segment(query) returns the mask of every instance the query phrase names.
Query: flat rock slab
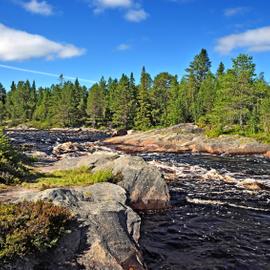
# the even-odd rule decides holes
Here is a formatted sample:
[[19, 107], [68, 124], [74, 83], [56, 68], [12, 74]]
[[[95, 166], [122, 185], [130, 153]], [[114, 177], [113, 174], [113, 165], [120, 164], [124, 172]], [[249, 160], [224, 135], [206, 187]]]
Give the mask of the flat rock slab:
[[104, 141], [108, 145], [114, 145], [117, 150], [128, 152], [166, 152], [175, 153], [192, 152], [216, 154], [246, 155], [255, 154], [260, 154], [268, 156], [267, 152], [270, 152], [270, 145], [261, 143], [252, 138], [243, 137], [238, 135], [223, 135], [216, 138], [210, 138], [205, 135], [204, 130], [193, 124], [180, 124], [172, 127], [148, 131], [146, 132], [138, 132], [125, 136], [109, 138]]

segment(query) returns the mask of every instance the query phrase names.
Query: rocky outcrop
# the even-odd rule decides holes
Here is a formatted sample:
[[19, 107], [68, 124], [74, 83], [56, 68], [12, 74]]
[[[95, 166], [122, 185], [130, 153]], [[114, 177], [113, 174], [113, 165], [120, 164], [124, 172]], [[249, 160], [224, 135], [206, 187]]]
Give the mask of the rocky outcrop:
[[141, 270], [145, 269], [140, 251], [138, 245], [138, 240], [140, 236], [140, 225], [141, 219], [127, 204], [127, 195], [124, 189], [114, 184], [105, 183], [85, 187], [75, 188], [60, 188], [50, 189], [36, 193], [29, 193], [19, 199], [19, 201], [24, 200], [34, 201], [41, 200], [49, 201], [61, 206], [68, 207], [76, 216], [80, 224], [77, 228], [64, 237], [57, 248], [50, 253], [41, 257], [31, 258], [27, 258], [19, 263], [15, 264], [17, 270], [48, 269], [60, 270], [61, 269], [70, 269], [75, 270], [79, 269], [114, 270], [132, 269]]
[[63, 170], [82, 167], [83, 166], [87, 166], [94, 172], [101, 170], [108, 169], [112, 170], [113, 174], [119, 181], [117, 184], [124, 188], [127, 192], [130, 205], [132, 208], [140, 210], [157, 209], [161, 209], [169, 207], [170, 196], [168, 188], [163, 176], [160, 172], [158, 168], [145, 162], [142, 158], [128, 155], [122, 155], [112, 152], [99, 151], [93, 154], [85, 156], [69, 158], [65, 158], [57, 162], [51, 167], [44, 167], [41, 172], [48, 172], [58, 170]]
[[159, 170], [155, 167], [146, 163], [143, 159], [139, 157], [129, 156], [122, 156], [107, 162], [103, 162], [96, 165], [93, 170], [96, 171], [106, 168], [111, 168], [113, 173], [115, 176], [120, 175], [122, 180], [117, 184], [125, 189], [128, 193], [130, 204], [132, 208], [141, 210], [150, 209], [161, 209], [165, 208], [169, 206], [170, 197], [168, 188], [162, 175]]
[[270, 159], [270, 151], [269, 151], [265, 153], [265, 157], [269, 159]]
[[116, 130], [112, 132], [112, 136], [114, 137], [119, 136], [124, 136], [128, 134], [127, 130], [123, 129], [119, 129], [121, 130]]
[[168, 128], [144, 132], [137, 132], [130, 135], [119, 137], [110, 138], [104, 141], [107, 145], [115, 145], [116, 149], [128, 152], [170, 152], [174, 153], [191, 152], [197, 152], [215, 154], [229, 154], [238, 155], [261, 154], [265, 154], [266, 156], [270, 156], [270, 145], [260, 143], [254, 139], [243, 137], [236, 135], [223, 135], [216, 138], [210, 138], [205, 135], [203, 130], [195, 125], [191, 124], [182, 124]]

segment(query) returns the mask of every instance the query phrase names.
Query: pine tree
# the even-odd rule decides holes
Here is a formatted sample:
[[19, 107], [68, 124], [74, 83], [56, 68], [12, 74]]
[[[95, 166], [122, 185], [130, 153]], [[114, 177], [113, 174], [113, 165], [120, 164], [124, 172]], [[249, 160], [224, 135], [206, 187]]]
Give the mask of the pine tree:
[[133, 121], [134, 98], [134, 93], [133, 93], [131, 88], [130, 87], [130, 83], [129, 79], [124, 73], [119, 81], [116, 91], [117, 95], [117, 99], [115, 101], [114, 113], [113, 118], [113, 123], [115, 127], [128, 129], [132, 127]]
[[45, 123], [49, 125], [49, 111], [51, 94], [49, 89], [48, 88], [42, 89], [44, 88], [40, 88], [38, 92], [36, 107], [33, 116], [33, 118], [35, 121], [44, 122], [42, 123], [47, 122]]
[[98, 85], [100, 84], [94, 84], [91, 88], [88, 95], [87, 102], [87, 106], [86, 110], [87, 114], [89, 117], [90, 122], [93, 127], [98, 127], [102, 125], [105, 119], [106, 103], [105, 97], [103, 89]]
[[173, 81], [175, 81], [175, 77], [169, 74], [170, 73], [163, 72], [165, 73], [161, 73], [156, 76], [153, 83], [153, 87], [151, 93], [151, 104], [152, 110], [151, 115], [152, 113], [152, 122], [154, 126], [164, 125], [168, 116], [168, 110], [169, 101], [171, 93], [170, 93]]
[[2, 84], [0, 82], [0, 125], [2, 124], [4, 119], [5, 119], [6, 114], [6, 110], [5, 106], [6, 102], [6, 91]]
[[188, 77], [192, 77], [195, 81], [196, 87], [198, 87], [199, 88], [201, 84], [206, 77], [211, 67], [211, 62], [208, 56], [207, 50], [206, 49], [202, 49], [200, 53], [194, 57], [194, 59], [186, 70], [188, 74]]
[[135, 123], [135, 127], [138, 129], [145, 130], [151, 127], [151, 109], [150, 96], [149, 98], [152, 81], [150, 76], [146, 71], [144, 66], [141, 73], [141, 76], [138, 95], [138, 105], [136, 115]]
[[112, 121], [116, 106], [117, 94], [118, 80], [116, 79], [109, 78], [107, 88], [107, 93], [105, 98], [106, 104], [105, 118], [108, 126], [111, 127], [112, 127]]
[[218, 67], [216, 76], [219, 77], [223, 75], [224, 75], [225, 70], [225, 66], [224, 66], [223, 62], [220, 62], [219, 67]]
[[249, 121], [254, 107], [254, 101], [256, 100], [254, 88], [254, 84], [255, 66], [253, 62], [252, 63], [252, 58], [247, 55], [240, 54], [237, 58], [233, 59], [233, 68], [227, 71], [219, 80], [219, 87], [217, 91], [217, 97], [213, 111], [211, 114], [211, 121], [215, 126], [219, 126], [219, 128], [223, 128], [225, 126], [231, 127], [231, 128], [239, 126], [243, 130]]
[[165, 123], [166, 126], [179, 124], [180, 123], [184, 121], [183, 110], [182, 97], [182, 93], [180, 89], [180, 86], [177, 80], [177, 76], [175, 76], [171, 83], [169, 100], [168, 102], [168, 106], [167, 117]]
[[202, 49], [200, 53], [194, 57], [194, 59], [190, 64], [190, 65], [186, 70], [188, 74], [187, 75], [188, 84], [187, 85], [187, 89], [185, 89], [189, 92], [186, 94], [187, 99], [187, 108], [190, 112], [186, 114], [189, 115], [189, 121], [197, 121], [196, 105], [198, 93], [201, 86], [201, 85], [206, 78], [208, 73], [209, 73], [211, 66], [211, 62], [208, 56], [206, 49]]
[[260, 117], [260, 121], [259, 123], [263, 132], [266, 132], [264, 133], [269, 134], [270, 132], [270, 96], [269, 96], [262, 100], [262, 103], [260, 107], [260, 112], [261, 116]]
[[204, 116], [212, 110], [214, 103], [216, 95], [216, 89], [217, 91], [216, 84], [216, 80], [214, 75], [210, 72], [209, 72], [207, 76], [203, 82], [202, 83], [200, 87], [195, 107], [196, 115], [195, 119], [199, 119], [203, 116]]

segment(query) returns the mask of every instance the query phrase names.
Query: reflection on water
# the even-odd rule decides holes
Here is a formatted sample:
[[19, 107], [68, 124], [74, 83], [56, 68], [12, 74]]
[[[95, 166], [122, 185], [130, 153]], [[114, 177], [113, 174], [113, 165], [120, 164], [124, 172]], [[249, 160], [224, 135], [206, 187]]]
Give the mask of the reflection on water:
[[[222, 157], [206, 155], [196, 155], [186, 154], [182, 155], [170, 154], [146, 154], [142, 157], [148, 160], [154, 160], [161, 167], [175, 170], [175, 181], [171, 182], [170, 187], [172, 197], [173, 209], [159, 213], [146, 213], [143, 218], [141, 244], [149, 269], [249, 269], [270, 269], [270, 192], [268, 188], [270, 176], [270, 162], [256, 157]], [[240, 184], [245, 178], [265, 183], [266, 189], [253, 191], [246, 189]], [[233, 181], [228, 181], [228, 176], [232, 177]]]

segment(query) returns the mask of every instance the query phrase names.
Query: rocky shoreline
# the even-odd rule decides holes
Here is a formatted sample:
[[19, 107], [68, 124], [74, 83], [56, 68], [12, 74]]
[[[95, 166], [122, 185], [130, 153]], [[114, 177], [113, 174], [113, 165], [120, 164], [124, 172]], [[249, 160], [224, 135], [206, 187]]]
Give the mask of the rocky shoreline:
[[139, 211], [164, 209], [170, 206], [170, 196], [168, 188], [163, 176], [155, 166], [149, 164], [139, 157], [120, 154], [110, 151], [100, 151], [99, 147], [92, 146], [89, 152], [84, 151], [77, 156], [72, 155], [78, 150], [71, 142], [56, 146], [53, 151], [57, 161], [47, 164], [43, 167], [36, 167], [41, 172], [48, 172], [78, 168], [82, 166], [87, 166], [93, 172], [106, 169], [112, 170], [113, 175], [120, 180], [116, 183], [100, 183], [89, 186], [47, 189], [43, 191], [35, 190], [28, 190], [17, 188], [15, 192], [7, 191], [6, 195], [1, 191], [0, 201], [5, 202], [17, 203], [23, 201], [33, 201], [44, 200], [69, 209], [76, 217], [78, 223], [60, 242], [57, 248], [46, 253], [34, 256], [30, 255], [8, 265], [2, 265], [3, 269], [29, 270], [40, 269], [53, 269], [57, 270], [64, 269], [77, 270], [81, 269], [112, 270], [128, 270], [133, 269], [140, 270], [147, 269], [144, 263], [139, 244], [141, 218], [135, 211]]
[[205, 135], [204, 130], [193, 124], [179, 124], [179, 125], [167, 128], [154, 130], [143, 132], [134, 132], [126, 136], [115, 137], [106, 139], [105, 144], [113, 146], [115, 149], [131, 153], [142, 152], [178, 153], [190, 152], [195, 153], [224, 154], [231, 155], [263, 155], [268, 158], [270, 158], [270, 145], [261, 143], [251, 138], [244, 137], [237, 135], [222, 135], [216, 138], [210, 138]]

